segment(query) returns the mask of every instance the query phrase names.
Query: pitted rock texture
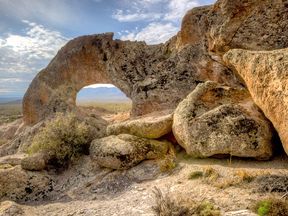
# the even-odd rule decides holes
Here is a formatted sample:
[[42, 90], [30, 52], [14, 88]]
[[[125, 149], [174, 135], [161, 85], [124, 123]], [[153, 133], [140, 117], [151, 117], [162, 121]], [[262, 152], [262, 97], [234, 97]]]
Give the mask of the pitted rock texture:
[[183, 47], [189, 44], [197, 44], [202, 43], [206, 50], [215, 54], [221, 56], [230, 49], [234, 48], [238, 48], [254, 50], [270, 50], [288, 47], [288, 41], [286, 36], [288, 33], [288, 25], [287, 21], [288, 11], [288, 2], [284, 0], [278, 0], [274, 1], [266, 0], [218, 0], [214, 5], [210, 6], [194, 8], [187, 12], [182, 21], [181, 31], [177, 34], [177, 48]]
[[279, 134], [281, 141], [286, 152], [288, 155], [288, 118], [287, 114], [288, 106], [288, 79], [287, 75], [288, 65], [288, 49], [281, 49], [281, 50], [261, 52], [240, 50], [232, 50], [225, 54], [224, 58], [228, 64], [232, 65], [245, 81], [248, 88], [254, 101], [262, 110], [267, 117], [273, 124]]
[[76, 106], [75, 101], [77, 93], [82, 87], [96, 83], [112, 83], [132, 99], [132, 115], [137, 116], [146, 114], [150, 112], [174, 108], [189, 92], [195, 88], [197, 84], [207, 80], [212, 80], [230, 85], [237, 85], [238, 81], [230, 70], [212, 59], [207, 53], [203, 52], [202, 45], [194, 45], [188, 46], [178, 51], [173, 51], [173, 39], [165, 44], [149, 46], [142, 42], [134, 42], [115, 40], [112, 39], [112, 34], [104, 34], [79, 37], [67, 43], [58, 53], [48, 66], [37, 75], [32, 82], [24, 97], [23, 108], [24, 122], [27, 124], [34, 124], [56, 112], [64, 112], [73, 110]]
[[178, 142], [186, 151], [190, 155], [194, 157], [207, 157], [215, 155], [230, 155], [242, 157], [254, 157], [258, 159], [269, 159], [272, 155], [272, 145], [271, 141], [272, 135], [272, 130], [269, 122], [253, 102], [247, 90], [243, 88], [239, 89], [223, 86], [213, 82], [207, 82], [197, 86], [197, 88], [182, 101], [175, 110], [173, 122], [173, 133]]
[[171, 132], [172, 128], [173, 115], [171, 110], [167, 112], [155, 112], [150, 114], [146, 116], [140, 117], [122, 122], [113, 124], [108, 126], [107, 129], [107, 135], [129, 134], [144, 138], [155, 139], [159, 138]]
[[122, 134], [117, 136], [113, 135], [99, 139], [94, 140], [91, 144], [90, 149], [90, 154], [93, 160], [95, 160], [100, 166], [115, 169], [127, 169], [132, 167], [136, 165], [142, 161], [146, 159], [154, 159], [163, 158], [168, 152], [170, 143], [166, 141], [160, 141], [149, 139], [141, 138], [131, 135], [126, 134]]
[[0, 193], [0, 200], [8, 199], [10, 200], [22, 202], [29, 201], [40, 201], [46, 198], [51, 191], [53, 191], [53, 186], [54, 182], [52, 178], [48, 175], [44, 173], [33, 172], [25, 171], [19, 166], [11, 167], [13, 166], [2, 168], [0, 166], [0, 186], [1, 184]]

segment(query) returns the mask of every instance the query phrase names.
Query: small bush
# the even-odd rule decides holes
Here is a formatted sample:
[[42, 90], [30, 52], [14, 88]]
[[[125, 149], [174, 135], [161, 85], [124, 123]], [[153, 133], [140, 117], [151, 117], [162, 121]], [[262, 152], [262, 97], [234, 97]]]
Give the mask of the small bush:
[[163, 159], [159, 160], [159, 165], [161, 173], [162, 172], [167, 172], [172, 170], [177, 166], [176, 161], [176, 153], [174, 147], [171, 145], [170, 145], [167, 153], [164, 157]]
[[169, 194], [168, 193], [164, 195], [161, 191], [161, 190], [155, 187], [154, 192], [156, 204], [156, 205], [152, 207], [157, 216], [220, 216], [221, 214], [220, 210], [217, 208], [211, 203], [207, 201], [199, 202], [197, 202], [191, 199], [187, 198], [184, 198], [186, 199], [180, 197], [174, 198]]
[[201, 171], [194, 171], [190, 173], [188, 179], [191, 180], [197, 179], [203, 177], [204, 175], [205, 174]]
[[288, 212], [288, 201], [286, 201], [279, 199], [273, 198], [269, 198], [271, 199], [263, 200], [259, 201], [256, 205], [255, 210], [259, 216], [287, 216]]
[[202, 202], [199, 206], [198, 206], [196, 211], [196, 215], [203, 216], [220, 216], [221, 214], [220, 210], [217, 208], [211, 203], [207, 201]]
[[39, 152], [46, 154], [51, 161], [56, 164], [61, 166], [65, 164], [71, 160], [73, 160], [86, 151], [90, 142], [90, 135], [88, 126], [81, 122], [74, 114], [70, 113], [65, 115], [63, 114], [57, 114], [55, 118], [48, 122], [46, 126], [36, 134], [28, 151], [29, 154], [33, 154]]
[[266, 192], [270, 193], [273, 192], [284, 193], [288, 192], [288, 176], [284, 175], [264, 175], [256, 178], [256, 181], [258, 189], [257, 191], [260, 192]]
[[220, 176], [219, 172], [215, 169], [209, 166], [205, 168], [204, 171], [204, 176], [206, 179], [207, 180], [210, 182], [216, 181]]

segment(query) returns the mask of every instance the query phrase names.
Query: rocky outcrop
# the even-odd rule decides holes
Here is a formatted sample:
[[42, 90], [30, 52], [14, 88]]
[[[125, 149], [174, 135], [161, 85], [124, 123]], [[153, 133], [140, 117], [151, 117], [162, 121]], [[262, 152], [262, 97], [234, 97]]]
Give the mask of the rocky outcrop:
[[233, 66], [245, 81], [248, 88], [254, 101], [263, 111], [267, 118], [271, 121], [278, 132], [285, 150], [288, 155], [288, 119], [287, 115], [288, 105], [288, 80], [287, 76], [288, 64], [288, 49], [284, 49], [280, 50], [267, 52], [257, 52], [242, 50], [230, 50], [224, 57], [227, 63]]
[[277, 0], [272, 2], [268, 0], [249, 0], [245, 1], [239, 0], [218, 0], [214, 5], [202, 7], [194, 8], [188, 12], [186, 14], [182, 21], [181, 31], [177, 34], [177, 48], [180, 48], [190, 44], [197, 44], [202, 43], [206, 48], [210, 55], [213, 53], [219, 56], [221, 56], [230, 49], [234, 48], [238, 48], [254, 50], [270, 50], [288, 47], [288, 41], [285, 36], [288, 34], [287, 13], [288, 10], [287, 3], [281, 0]]
[[173, 116], [172, 111], [168, 111], [168, 114], [164, 112], [165, 113], [160, 113], [158, 112], [149, 114], [149, 115], [143, 117], [139, 117], [135, 119], [128, 120], [124, 122], [116, 123], [108, 126], [107, 129], [107, 135], [129, 134], [144, 138], [154, 139], [159, 138], [171, 132], [172, 128], [172, 124]]
[[164, 45], [163, 44], [150, 46], [142, 42], [134, 42], [115, 40], [112, 39], [113, 34], [103, 34], [101, 35], [95, 35], [79, 37], [71, 41], [64, 46], [46, 68], [41, 71], [34, 79], [25, 95], [23, 103], [23, 108], [24, 122], [27, 124], [34, 124], [46, 118], [56, 112], [64, 112], [75, 109], [75, 101], [77, 92], [83, 87], [90, 84], [101, 83], [109, 83], [113, 84], [125, 93], [132, 101], [132, 115], [136, 116], [146, 114], [155, 111], [174, 108], [189, 92], [195, 88], [198, 83], [208, 80], [213, 80], [235, 86], [238, 82], [231, 71], [217, 62], [213, 60], [204, 52], [201, 45], [192, 45], [184, 48], [180, 51], [174, 51], [173, 44], [173, 40]]
[[40, 201], [47, 197], [48, 193], [53, 190], [53, 180], [47, 175], [42, 173], [30, 172], [22, 170], [20, 166], [16, 166], [14, 167], [0, 168], [0, 186], [1, 184], [0, 193], [0, 200], [7, 199], [15, 201]]
[[113, 169], [127, 169], [132, 167], [136, 165], [142, 161], [146, 159], [152, 159], [163, 158], [166, 154], [168, 152], [170, 143], [166, 142], [141, 138], [131, 135], [126, 134], [122, 134], [117, 136], [113, 135], [99, 139], [94, 140], [91, 144], [90, 150], [90, 154], [93, 160], [94, 160], [101, 166]]
[[213, 82], [208, 82], [197, 85], [197, 88], [182, 101], [175, 110], [173, 122], [173, 132], [178, 142], [186, 151], [190, 155], [196, 157], [207, 157], [215, 155], [230, 155], [242, 157], [254, 157], [260, 159], [269, 159], [272, 155], [272, 146], [271, 142], [272, 134], [270, 123], [266, 119], [257, 106], [255, 106], [247, 90], [243, 88], [239, 89], [223, 86]]
[[48, 66], [37, 75], [26, 92], [23, 103], [24, 119], [25, 124], [34, 124], [56, 112], [63, 112], [75, 109], [75, 101], [77, 92], [84, 86], [97, 83], [109, 83], [113, 84], [125, 93], [133, 102], [132, 115], [137, 116], [156, 111], [173, 108], [195, 88], [197, 84], [209, 80], [232, 86], [236, 86], [240, 83], [235, 77], [229, 68], [222, 62], [222, 55], [231, 48], [242, 48], [256, 50], [269, 50], [287, 47], [288, 41], [285, 36], [287, 32], [287, 3], [280, 0], [273, 1], [265, 0], [219, 0], [212, 6], [195, 8], [188, 12], [183, 20], [181, 30], [178, 34], [165, 44], [149, 46], [142, 42], [136, 42], [113, 40], [113, 33], [79, 37], [68, 42], [58, 53]]

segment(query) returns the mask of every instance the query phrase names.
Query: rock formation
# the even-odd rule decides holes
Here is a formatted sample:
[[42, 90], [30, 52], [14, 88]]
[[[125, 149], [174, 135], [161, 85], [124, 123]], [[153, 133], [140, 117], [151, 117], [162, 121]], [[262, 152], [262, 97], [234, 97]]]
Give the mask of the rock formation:
[[[164, 44], [148, 45], [144, 42], [114, 40], [112, 33], [84, 36], [72, 40], [63, 47], [45, 69], [39, 72], [30, 85], [23, 99], [23, 119], [6, 126], [0, 126], [0, 136], [6, 140], [0, 147], [0, 200], [10, 199], [19, 202], [50, 200], [71, 201], [74, 210], [66, 209], [67, 202], [52, 203], [58, 206], [57, 213], [48, 210], [51, 214], [68, 215], [110, 215], [119, 213], [127, 203], [127, 197], [135, 197], [133, 208], [123, 211], [127, 215], [139, 205], [139, 200], [146, 205], [151, 198], [147, 189], [148, 181], [139, 189], [137, 184], [132, 190], [115, 200], [116, 195], [130, 187], [132, 183], [155, 179], [162, 171], [159, 161], [163, 161], [168, 168], [174, 168], [168, 160], [175, 160], [172, 144], [166, 140], [174, 140], [173, 144], [180, 144], [188, 154], [197, 157], [206, 157], [222, 154], [260, 159], [269, 159], [272, 155], [273, 145], [271, 141], [273, 129], [266, 117], [271, 121], [278, 132], [288, 155], [288, 119], [286, 115], [288, 86], [286, 72], [288, 65], [288, 50], [270, 51], [277, 49], [288, 47], [288, 2], [284, 0], [218, 0], [214, 5], [195, 8], [187, 12], [183, 20], [180, 32]], [[38, 153], [34, 155], [16, 154], [27, 150], [35, 134], [58, 112], [69, 112], [74, 111], [89, 128], [94, 139], [90, 145], [89, 156], [83, 155], [62, 173], [55, 167], [48, 166], [45, 154]], [[75, 104], [77, 92], [85, 86], [99, 83], [109, 83], [115, 85], [132, 100], [132, 118], [125, 122], [107, 126], [107, 122], [97, 116], [84, 113]], [[187, 178], [191, 171], [203, 173], [200, 164], [190, 164], [182, 160], [182, 164], [167, 180], [159, 178], [150, 185], [164, 184], [176, 191], [183, 190], [189, 195], [203, 200], [206, 191], [213, 200], [218, 192], [225, 198], [217, 200], [228, 209], [227, 200], [232, 199], [238, 206], [239, 197], [245, 197], [246, 190], [220, 190], [212, 185], [205, 185], [201, 182], [194, 183]], [[219, 166], [223, 173], [216, 173], [221, 180], [226, 181], [225, 175], [238, 176], [243, 184], [245, 177], [253, 179], [242, 167], [238, 174], [233, 173], [236, 168]], [[8, 202], [1, 202], [0, 213], [25, 214], [29, 208]], [[90, 213], [82, 212], [83, 206], [97, 203]], [[108, 206], [96, 201], [105, 198], [111, 202]], [[282, 175], [287, 167], [286, 165], [277, 165]], [[40, 210], [46, 213], [51, 205]], [[249, 206], [240, 202], [240, 208]], [[135, 215], [141, 214], [145, 211], [135, 211]], [[267, 168], [265, 163], [258, 171]], [[263, 194], [254, 196], [256, 201]], [[240, 191], [239, 196], [234, 196]]]
[[233, 66], [245, 81], [253, 99], [258, 106], [262, 109], [264, 113], [271, 121], [278, 132], [285, 150], [288, 155], [288, 119], [287, 115], [288, 105], [288, 79], [287, 75], [288, 65], [288, 49], [283, 49], [281, 50], [266, 52], [260, 52], [240, 50], [230, 50], [224, 57], [227, 63]]
[[23, 171], [19, 165], [14, 167], [8, 166], [6, 168], [0, 167], [0, 186], [1, 184], [0, 193], [0, 200], [9, 198], [10, 200], [17, 201], [39, 201], [46, 197], [49, 192], [53, 190], [53, 181], [49, 175], [43, 173], [31, 172]]
[[164, 142], [142, 138], [131, 135], [126, 134], [122, 134], [117, 136], [113, 135], [100, 139], [96, 139], [91, 143], [90, 152], [91, 157], [101, 166], [114, 169], [127, 169], [132, 167], [136, 165], [142, 161], [146, 159], [158, 159], [165, 156], [168, 152], [170, 143], [168, 142]]
[[177, 141], [186, 151], [190, 155], [196, 157], [207, 157], [215, 155], [230, 155], [242, 157], [255, 157], [259, 159], [269, 159], [272, 155], [272, 144], [271, 146], [272, 131], [268, 121], [258, 108], [253, 102], [247, 90], [243, 88], [239, 89], [224, 86], [211, 82], [198, 85], [194, 91], [187, 96], [178, 106], [175, 111], [173, 121], [173, 132]]
[[173, 115], [170, 110], [168, 114], [164, 112], [155, 112], [150, 114], [146, 116], [140, 117], [122, 122], [110, 125], [107, 128], [107, 133], [108, 135], [129, 134], [144, 138], [155, 139], [159, 138], [171, 132], [172, 129], [172, 125]]

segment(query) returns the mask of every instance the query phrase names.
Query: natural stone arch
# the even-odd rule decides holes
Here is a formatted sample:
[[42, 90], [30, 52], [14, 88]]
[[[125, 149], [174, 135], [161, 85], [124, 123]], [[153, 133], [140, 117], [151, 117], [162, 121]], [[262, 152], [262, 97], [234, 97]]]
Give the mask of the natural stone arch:
[[175, 38], [173, 38], [165, 44], [153, 45], [149, 46], [144, 42], [137, 42], [113, 40], [113, 33], [85, 36], [77, 38], [67, 43], [57, 54], [47, 67], [41, 71], [34, 79], [28, 89], [24, 97], [23, 104], [23, 108], [24, 122], [31, 125], [36, 123], [56, 112], [64, 112], [72, 110], [76, 108], [75, 103], [77, 92], [83, 87], [91, 84], [100, 83], [110, 83], [114, 85], [127, 95], [132, 101], [132, 116], [136, 116], [146, 114], [152, 111], [174, 108], [183, 98], [195, 88], [197, 84], [207, 80], [211, 80], [236, 86], [238, 82], [231, 71], [208, 56], [201, 43], [189, 45], [180, 50], [175, 50]]

